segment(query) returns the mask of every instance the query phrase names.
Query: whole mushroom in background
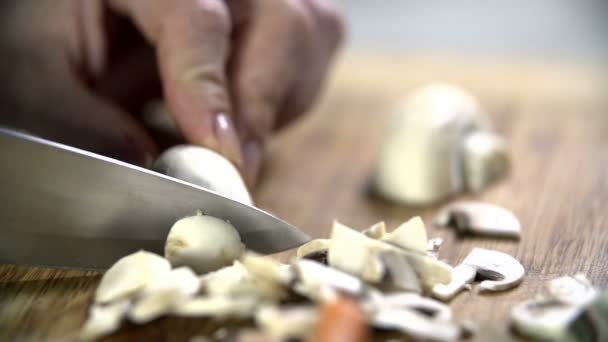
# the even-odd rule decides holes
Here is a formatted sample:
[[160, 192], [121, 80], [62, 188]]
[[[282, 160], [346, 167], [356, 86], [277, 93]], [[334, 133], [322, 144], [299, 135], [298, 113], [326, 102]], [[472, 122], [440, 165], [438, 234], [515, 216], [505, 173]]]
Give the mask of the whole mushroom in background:
[[388, 199], [407, 204], [424, 205], [435, 203], [452, 195], [465, 191], [478, 191], [507, 174], [509, 166], [506, 145], [502, 139], [491, 131], [489, 121], [475, 98], [461, 89], [447, 84], [431, 84], [414, 90], [398, 107], [396, 112], [389, 121], [375, 178], [375, 186], [379, 193]]

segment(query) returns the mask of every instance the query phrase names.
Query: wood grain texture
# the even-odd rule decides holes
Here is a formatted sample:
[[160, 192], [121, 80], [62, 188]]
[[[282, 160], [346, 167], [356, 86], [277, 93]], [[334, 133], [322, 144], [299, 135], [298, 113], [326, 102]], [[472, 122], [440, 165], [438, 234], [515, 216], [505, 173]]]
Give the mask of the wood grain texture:
[[[608, 94], [607, 78], [604, 69], [571, 65], [541, 65], [505, 62], [470, 63], [443, 56], [439, 59], [351, 55], [344, 56], [338, 65], [324, 97], [313, 114], [279, 135], [270, 144], [269, 155], [260, 185], [255, 195], [259, 205], [298, 225], [317, 238], [327, 236], [334, 218], [360, 230], [382, 219], [392, 228], [414, 215], [421, 215], [429, 224], [429, 236], [440, 236], [446, 239], [439, 256], [455, 265], [475, 246], [492, 248], [509, 253], [520, 259], [528, 272], [523, 284], [512, 291], [495, 295], [462, 294], [451, 302], [458, 321], [473, 320], [482, 326], [476, 340], [510, 340], [506, 320], [513, 304], [535, 295], [546, 280], [565, 274], [584, 273], [598, 286], [608, 288], [608, 103], [604, 94]], [[494, 120], [496, 130], [509, 139], [513, 167], [509, 178], [481, 194], [461, 196], [492, 202], [510, 208], [521, 219], [523, 234], [521, 241], [457, 237], [451, 230], [435, 228], [430, 224], [440, 205], [430, 208], [410, 208], [389, 203], [370, 195], [368, 188], [387, 116], [398, 99], [415, 86], [434, 80], [449, 81], [469, 89], [477, 96]], [[95, 287], [100, 277], [98, 273], [0, 265], [0, 340], [14, 341], [63, 340], [77, 329], [83, 321]], [[144, 326], [128, 326], [107, 341], [150, 340], [183, 341], [194, 335], [209, 333], [222, 326], [234, 326], [199, 320], [169, 318]], [[292, 253], [283, 253], [279, 258], [288, 259]]]

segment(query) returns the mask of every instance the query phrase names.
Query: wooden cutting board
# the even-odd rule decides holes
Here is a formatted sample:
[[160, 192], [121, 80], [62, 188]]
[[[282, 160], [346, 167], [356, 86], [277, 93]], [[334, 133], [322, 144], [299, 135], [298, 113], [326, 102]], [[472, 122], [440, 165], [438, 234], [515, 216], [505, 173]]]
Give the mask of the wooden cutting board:
[[[352, 53], [341, 58], [315, 112], [273, 139], [262, 180], [255, 196], [259, 205], [303, 228], [316, 238], [328, 236], [332, 220], [337, 219], [360, 230], [383, 219], [391, 229], [413, 215], [421, 215], [429, 225], [429, 236], [442, 236], [445, 241], [440, 254], [441, 258], [457, 265], [474, 246], [496, 249], [509, 253], [520, 259], [528, 272], [524, 282], [515, 290], [495, 295], [481, 295], [471, 292], [462, 294], [450, 303], [458, 321], [471, 320], [481, 325], [476, 340], [510, 340], [507, 321], [511, 306], [536, 294], [546, 281], [558, 276], [584, 273], [597, 286], [608, 288], [608, 100], [608, 79], [605, 68], [570, 65], [548, 65], [514, 62], [471, 62], [445, 57], [406, 58], [397, 56], [363, 56]], [[459, 238], [450, 230], [433, 227], [430, 223], [440, 206], [429, 208], [410, 208], [389, 203], [369, 195], [368, 186], [375, 164], [386, 120], [397, 100], [413, 87], [431, 81], [447, 81], [467, 88], [477, 96], [493, 119], [496, 129], [510, 140], [512, 171], [509, 178], [481, 194], [461, 196], [491, 202], [510, 208], [521, 220], [524, 233], [520, 242], [480, 238]], [[62, 340], [77, 329], [83, 321], [94, 289], [100, 278], [98, 273], [5, 265], [0, 265], [0, 340]], [[214, 331], [219, 326], [203, 320], [169, 318], [144, 326], [127, 326], [108, 341], [153, 340], [182, 341], [192, 336]], [[277, 257], [284, 260], [292, 254], [285, 253]]]

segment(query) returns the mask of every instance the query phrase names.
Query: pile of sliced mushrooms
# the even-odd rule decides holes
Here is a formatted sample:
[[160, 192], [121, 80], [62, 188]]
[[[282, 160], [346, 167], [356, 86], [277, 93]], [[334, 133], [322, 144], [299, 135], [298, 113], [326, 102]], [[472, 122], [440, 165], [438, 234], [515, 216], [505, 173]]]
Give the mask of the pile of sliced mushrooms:
[[417, 216], [389, 232], [382, 221], [361, 232], [334, 221], [330, 238], [313, 240], [298, 249], [296, 257], [288, 265], [246, 250], [240, 241], [239, 235], [231, 224], [220, 219], [198, 213], [175, 222], [168, 236], [164, 257], [150, 252], [140, 251], [122, 258], [105, 273], [97, 289], [88, 319], [80, 332], [80, 338], [91, 339], [110, 334], [119, 328], [123, 319], [142, 325], [163, 316], [253, 319], [261, 333], [271, 340], [308, 339], [319, 318], [319, 305], [335, 300], [339, 296], [347, 296], [359, 303], [369, 324], [376, 329], [395, 331], [414, 338], [445, 341], [456, 340], [467, 333], [467, 328], [454, 321], [449, 307], [442, 302], [450, 299], [463, 289], [469, 288], [474, 280], [483, 280], [479, 285], [479, 291], [502, 291], [517, 285], [524, 277], [524, 268], [515, 258], [501, 252], [477, 248], [473, 249], [460, 265], [453, 267], [437, 258], [440, 240], [428, 239], [424, 222]]
[[[168, 235], [163, 256], [141, 250], [118, 260], [102, 277], [87, 319], [78, 334], [80, 339], [91, 340], [114, 333], [126, 321], [143, 325], [163, 316], [202, 317], [216, 320], [239, 319], [255, 323], [255, 328], [240, 328], [229, 337], [237, 341], [335, 341], [317, 334], [319, 327], [331, 320], [324, 313], [342, 311], [325, 308], [345, 298], [356, 306], [356, 310], [344, 310], [351, 341], [356, 342], [357, 323], [360, 331], [386, 331], [404, 339], [439, 341], [455, 341], [474, 333], [474, 324], [456, 319], [446, 303], [465, 290], [472, 290], [476, 283], [477, 292], [501, 292], [518, 286], [526, 274], [523, 265], [511, 255], [495, 250], [473, 248], [459, 264], [453, 266], [437, 258], [443, 240], [429, 237], [422, 218], [414, 217], [389, 232], [383, 221], [359, 232], [335, 220], [329, 238], [313, 240], [299, 247], [294, 258], [285, 264], [245, 249], [237, 230], [228, 222], [199, 212], [175, 222]], [[506, 174], [508, 163], [504, 142], [490, 130], [477, 102], [466, 93], [447, 85], [433, 85], [414, 92], [395, 118], [395, 129], [388, 134], [376, 180], [379, 192], [388, 198], [402, 202], [424, 204], [436, 202], [463, 190], [477, 191]], [[548, 283], [545, 294], [516, 306], [512, 311], [512, 324], [515, 332], [534, 339], [579, 341], [576, 330], [591, 331], [593, 341], [608, 340], [608, 293], [600, 294], [583, 275], [555, 279]], [[218, 154], [198, 147], [178, 146], [164, 153], [154, 166], [156, 170], [211, 189], [249, 205], [253, 203], [236, 169]], [[449, 204], [436, 216], [435, 225], [452, 228], [458, 233], [520, 239], [521, 229], [518, 219], [507, 209], [487, 203], [461, 201]], [[210, 163], [226, 170], [218, 175], [200, 173]], [[214, 338], [196, 337], [192, 341], [225, 340], [225, 334]], [[417, 111], [426, 111], [433, 115], [415, 115]], [[213, 183], [218, 178], [236, 180]]]

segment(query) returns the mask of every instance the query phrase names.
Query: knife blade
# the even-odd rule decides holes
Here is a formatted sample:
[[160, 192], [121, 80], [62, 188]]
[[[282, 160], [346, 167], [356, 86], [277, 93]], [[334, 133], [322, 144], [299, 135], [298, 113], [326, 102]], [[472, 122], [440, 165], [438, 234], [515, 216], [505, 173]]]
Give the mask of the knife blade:
[[201, 187], [142, 168], [76, 148], [0, 127], [0, 257], [0, 263], [7, 263], [90, 269], [105, 269], [121, 257], [141, 249], [162, 254], [166, 237], [171, 226], [177, 220], [201, 210], [206, 214], [224, 219], [232, 223], [238, 231], [245, 245], [250, 249], [263, 254], [279, 252], [304, 243], [310, 239], [305, 233], [286, 222], [260, 209], [243, 204]]

